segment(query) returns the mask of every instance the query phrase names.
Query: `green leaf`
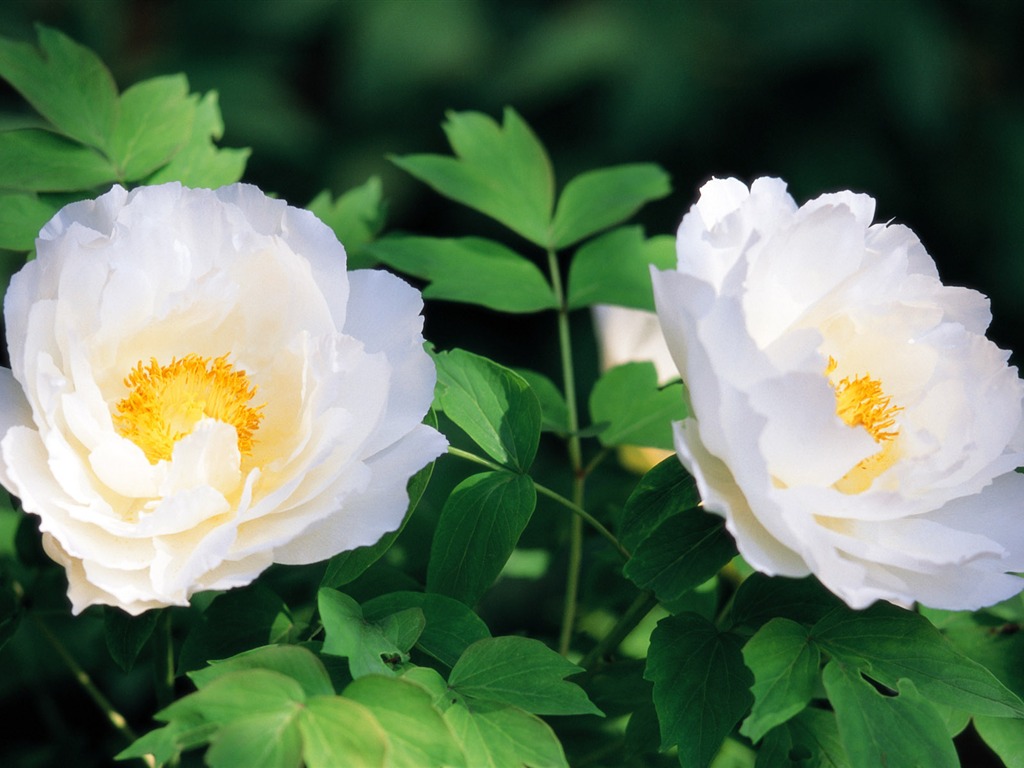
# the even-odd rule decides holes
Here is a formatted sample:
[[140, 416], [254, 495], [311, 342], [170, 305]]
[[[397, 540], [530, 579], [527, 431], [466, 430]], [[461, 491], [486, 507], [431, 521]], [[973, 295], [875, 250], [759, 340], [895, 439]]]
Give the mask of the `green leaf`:
[[467, 647], [476, 641], [491, 637], [487, 625], [470, 609], [462, 602], [441, 594], [403, 591], [389, 593], [368, 601], [362, 606], [364, 615], [368, 620], [373, 621], [409, 608], [417, 608], [422, 611], [427, 624], [416, 642], [416, 646], [429, 655], [450, 667], [454, 665]]
[[559, 250], [595, 233], [620, 223], [629, 218], [648, 202], [667, 196], [671, 191], [668, 175], [659, 166], [652, 164], [629, 164], [584, 172], [570, 181], [560, 195], [552, 226], [554, 247]]
[[654, 683], [654, 701], [658, 714], [663, 750], [678, 744], [680, 763], [684, 768], [702, 768], [709, 765], [725, 739], [748, 710], [753, 700], [749, 690], [754, 681], [750, 670], [744, 665], [738, 638], [727, 633], [721, 633], [707, 620], [694, 614], [683, 614], [662, 619], [652, 634], [645, 678]]
[[568, 433], [568, 409], [563, 394], [549, 378], [533, 370], [514, 367], [513, 371], [527, 381], [537, 398], [541, 408], [541, 431], [552, 432], [559, 435], [564, 435]]
[[466, 697], [516, 706], [538, 715], [602, 714], [587, 697], [583, 689], [563, 678], [584, 671], [536, 639], [510, 636], [479, 640], [468, 647], [451, 671], [448, 683], [449, 687]]
[[222, 138], [224, 129], [216, 91], [211, 91], [201, 98], [198, 104], [191, 134], [185, 145], [173, 157], [168, 164], [156, 171], [145, 183], [152, 185], [176, 181], [190, 187], [215, 188], [237, 182], [243, 175], [250, 150], [218, 148], [213, 141]]
[[420, 768], [427, 766], [466, 767], [465, 757], [442, 715], [433, 705], [431, 695], [418, 685], [398, 678], [387, 678], [379, 676], [365, 676], [351, 683], [343, 692], [344, 696], [365, 706], [373, 714], [389, 736], [390, 746], [387, 765], [391, 768]]
[[108, 69], [95, 53], [59, 32], [40, 25], [37, 29], [39, 47], [26, 43], [0, 38], [0, 76], [9, 83], [45, 118], [69, 138], [105, 150], [117, 117], [117, 87]]
[[222, 726], [211, 739], [211, 743], [205, 757], [205, 764], [211, 768], [299, 768], [303, 765], [302, 754], [302, 737], [296, 721], [302, 710], [290, 706], [278, 711], [252, 715]]
[[664, 460], [646, 473], [634, 489], [624, 507], [618, 540], [628, 549], [632, 550], [650, 536], [668, 518], [697, 506], [700, 500], [695, 480], [683, 467], [676, 456]]
[[854, 666], [870, 665], [863, 671], [873, 679], [892, 689], [902, 677], [912, 680], [921, 695], [933, 701], [976, 714], [1010, 717], [1024, 715], [1024, 703], [985, 668], [959, 651], [922, 616], [886, 603], [878, 603], [863, 611], [856, 612], [844, 607], [836, 609], [819, 621], [812, 630], [813, 637], [820, 647], [836, 659]]
[[106, 185], [116, 180], [116, 172], [110, 163], [94, 150], [43, 130], [30, 128], [0, 132], [0, 189], [32, 191], [75, 191]]
[[635, 362], [614, 367], [605, 373], [596, 383], [591, 393], [589, 403], [591, 418], [594, 424], [608, 424], [597, 436], [605, 447], [624, 445], [639, 445], [667, 449], [673, 449], [672, 422], [682, 420], [687, 415], [681, 382], [659, 389], [655, 366], [649, 362]]
[[391, 768], [386, 758], [390, 746], [387, 732], [368, 709], [355, 701], [340, 697], [314, 697], [309, 700], [298, 719], [298, 727], [303, 739], [303, 756], [306, 768], [337, 768], [341, 766], [351, 766], [355, 768]]
[[156, 714], [155, 718], [166, 723], [179, 718], [197, 717], [206, 721], [223, 725], [252, 715], [273, 714], [289, 709], [294, 705], [303, 703], [307, 698], [300, 684], [294, 679], [268, 669], [248, 669], [217, 677], [199, 691], [176, 701]]
[[207, 687], [216, 679], [235, 672], [257, 669], [268, 670], [279, 673], [298, 682], [307, 696], [335, 694], [329, 676], [320, 660], [310, 651], [302, 647], [291, 645], [273, 645], [253, 649], [224, 660], [211, 662], [210, 666], [187, 674], [199, 690]]
[[479, 305], [498, 311], [513, 313], [528, 313], [557, 307], [557, 302], [550, 286], [540, 269], [532, 262], [501, 244], [491, 240], [471, 237], [453, 239], [392, 235], [373, 243], [366, 250], [372, 257], [398, 270], [430, 281], [423, 291], [424, 298], [448, 300]]
[[0, 194], [0, 248], [18, 251], [27, 251], [34, 248], [35, 240], [43, 226], [51, 219], [59, 207], [41, 199], [37, 195], [29, 193], [14, 193], [10, 194]]
[[553, 731], [543, 720], [518, 708], [484, 701], [475, 701], [470, 708], [460, 697], [444, 712], [444, 717], [466, 757], [467, 764], [476, 768], [509, 768], [513, 766], [528, 766], [532, 768], [569, 768], [561, 745]]
[[[340, 553], [329, 559], [320, 587], [338, 588], [356, 579], [385, 554], [404, 529], [415, 510], [429, 482], [435, 462], [431, 462], [412, 476], [406, 485], [409, 498], [409, 506], [401, 524], [396, 530], [383, 535], [375, 544]], [[431, 411], [424, 422], [436, 428], [437, 424], [436, 415]]]
[[756, 742], [774, 727], [786, 721], [804, 709], [815, 694], [819, 679], [820, 652], [810, 639], [808, 629], [800, 624], [781, 618], [766, 623], [747, 643], [742, 650], [746, 666], [752, 670], [754, 677], [752, 691], [755, 700], [752, 711], [741, 727], [741, 733]]
[[378, 622], [367, 621], [358, 603], [349, 596], [332, 589], [319, 589], [318, 605], [326, 636], [323, 645], [323, 653], [347, 657], [352, 677], [357, 678], [369, 674], [395, 675], [397, 669], [408, 660], [408, 653], [425, 626], [425, 619], [421, 610], [413, 608], [387, 617]]
[[255, 647], [287, 641], [294, 638], [297, 628], [288, 608], [279, 597], [267, 588], [257, 582], [245, 588], [233, 590], [217, 596], [205, 611], [183, 643], [178, 662], [179, 673], [190, 671], [205, 665], [208, 661], [227, 658]]
[[456, 157], [426, 154], [390, 158], [401, 168], [430, 186], [441, 194], [490, 216], [537, 245], [547, 247], [550, 243], [550, 228], [554, 194], [553, 172], [546, 151], [529, 127], [513, 109], [506, 108], [502, 127], [487, 115], [474, 112], [448, 112], [444, 129]]
[[438, 375], [436, 401], [447, 416], [490, 456], [507, 467], [523, 472], [529, 469], [536, 454], [540, 433], [541, 415], [539, 402], [527, 382], [510, 370], [488, 359], [462, 350], [458, 349], [435, 355]]
[[139, 653], [151, 635], [161, 615], [160, 610], [150, 610], [138, 616], [132, 616], [117, 608], [107, 607], [104, 611], [104, 631], [107, 648], [111, 656], [121, 669], [127, 672], [131, 670]]
[[798, 579], [767, 576], [756, 572], [743, 581], [736, 593], [728, 615], [733, 630], [755, 631], [765, 623], [774, 618], [786, 618], [801, 624], [812, 625], [842, 604], [836, 596], [827, 590], [813, 577]]
[[678, 603], [689, 592], [711, 578], [737, 554], [734, 541], [726, 529], [723, 518], [695, 507], [687, 511], [664, 520], [652, 534], [638, 545], [623, 570], [624, 575], [642, 589], [652, 590], [669, 611], [678, 610]]
[[149, 79], [134, 85], [126, 90], [120, 99], [119, 116], [110, 140], [109, 157], [118, 170], [118, 177], [123, 180], [137, 180], [152, 172], [168, 161], [191, 137], [196, 117], [198, 96], [190, 95], [186, 76], [180, 74]]
[[918, 695], [912, 681], [901, 678], [897, 685], [899, 696], [884, 696], [866, 681], [855, 668], [834, 659], [824, 668], [823, 681], [830, 701], [835, 711], [840, 738], [853, 768], [876, 768], [881, 765], [933, 768], [958, 768], [959, 761], [951, 739], [947, 733], [945, 724], [932, 705]]
[[973, 720], [975, 728], [982, 739], [1003, 761], [1005, 768], [1024, 768], [1024, 720], [1012, 718], [1003, 718], [975, 716]]
[[676, 262], [675, 241], [671, 236], [658, 236], [646, 239], [642, 227], [632, 226], [613, 230], [581, 246], [573, 256], [568, 277], [568, 306], [573, 309], [599, 304], [610, 304], [650, 311], [655, 310], [650, 273], [651, 264], [662, 270], [674, 268]]
[[444, 505], [434, 533], [427, 574], [427, 590], [452, 597], [469, 605], [475, 604], [499, 575], [532, 515], [536, 504], [536, 489], [528, 476], [501, 471], [475, 474], [462, 482], [452, 491]]
[[375, 239], [382, 230], [385, 222], [386, 210], [382, 194], [382, 186], [379, 177], [373, 176], [363, 184], [347, 191], [332, 201], [331, 194], [325, 189], [306, 206], [309, 210], [332, 229], [347, 251], [349, 270], [373, 266], [377, 261], [366, 252], [365, 247]]
[[760, 747], [757, 758], [756, 768], [849, 768], [849, 764], [839, 736], [835, 713], [809, 707], [785, 723], [775, 728], [766, 735]]
[[207, 722], [194, 714], [174, 719], [167, 725], [149, 732], [138, 739], [114, 758], [118, 760], [125, 760], [133, 758], [144, 758], [151, 754], [158, 766], [163, 766], [175, 759], [184, 751], [198, 747], [208, 742], [217, 729], [217, 724]]

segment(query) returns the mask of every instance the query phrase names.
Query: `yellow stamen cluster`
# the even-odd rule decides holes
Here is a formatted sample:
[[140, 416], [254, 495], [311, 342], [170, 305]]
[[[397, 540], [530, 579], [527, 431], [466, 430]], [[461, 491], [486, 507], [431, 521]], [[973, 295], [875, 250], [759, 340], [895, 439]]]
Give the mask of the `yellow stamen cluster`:
[[[836, 413], [849, 426], [863, 426], [878, 443], [889, 442], [898, 436], [899, 430], [895, 428], [896, 423], [895, 416], [902, 408], [891, 404], [891, 397], [885, 395], [881, 382], [866, 375], [853, 378], [845, 377], [838, 382], [832, 383], [836, 398]], [[837, 366], [836, 360], [830, 356], [826, 375], [833, 373]]]
[[248, 405], [256, 393], [244, 370], [234, 370], [226, 355], [213, 359], [189, 354], [162, 367], [154, 357], [146, 366], [141, 360], [123, 382], [130, 390], [127, 396], [116, 404], [115, 424], [120, 433], [142, 448], [151, 464], [170, 459], [176, 442], [191, 432], [201, 419], [210, 418], [232, 425], [236, 428], [239, 452], [249, 455], [255, 442], [253, 436], [261, 424], [263, 405], [253, 407]]

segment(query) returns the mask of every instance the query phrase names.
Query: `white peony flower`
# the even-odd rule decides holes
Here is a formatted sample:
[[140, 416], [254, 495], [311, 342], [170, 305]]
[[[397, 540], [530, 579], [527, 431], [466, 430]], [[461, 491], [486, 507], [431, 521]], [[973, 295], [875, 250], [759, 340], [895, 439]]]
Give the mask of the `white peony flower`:
[[853, 608], [864, 607], [879, 599], [950, 609], [975, 609], [1007, 598], [1024, 588], [1015, 572], [1024, 570], [1024, 476], [1013, 471], [1024, 462], [1023, 384], [1003, 352], [983, 336], [990, 321], [988, 299], [975, 291], [942, 285], [932, 260], [908, 227], [873, 223], [874, 199], [849, 192], [823, 195], [798, 208], [779, 179], [761, 178], [749, 188], [735, 179], [709, 181], [679, 228], [677, 271], [652, 272], [656, 301], [665, 338], [688, 388], [694, 417], [675, 425], [677, 454], [696, 479], [706, 508], [723, 516], [747, 562], [764, 573], [791, 576], [815, 575]]
[[14, 276], [3, 304], [12, 370], [0, 369], [0, 480], [40, 522], [45, 550], [67, 569], [73, 611], [95, 604], [117, 605], [133, 615], [162, 605], [185, 604], [195, 591], [245, 586], [272, 563], [305, 564], [375, 541], [399, 525], [408, 506], [406, 483], [410, 476], [444, 451], [447, 442], [434, 429], [420, 424], [431, 403], [436, 371], [423, 347], [420, 293], [392, 275], [375, 271], [346, 272], [346, 253], [331, 231], [311, 214], [241, 184], [210, 191], [170, 184], [127, 191], [117, 186], [98, 199], [68, 205], [44, 227], [37, 241], [37, 257]]

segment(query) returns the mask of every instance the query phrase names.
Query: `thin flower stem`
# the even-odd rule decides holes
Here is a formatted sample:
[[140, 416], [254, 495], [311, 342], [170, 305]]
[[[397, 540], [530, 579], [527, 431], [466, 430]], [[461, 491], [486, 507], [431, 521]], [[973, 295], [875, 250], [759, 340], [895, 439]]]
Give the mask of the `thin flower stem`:
[[[111, 703], [96, 686], [89, 675], [70, 654], [64, 645], [53, 633], [45, 623], [34, 614], [30, 614], [35, 627], [53, 648], [64, 663], [72, 673], [76, 680], [102, 711], [116, 730], [121, 733], [130, 744], [138, 738], [122, 714], [115, 709]], [[147, 765], [156, 765], [153, 761], [146, 759]]]
[[[596, 532], [607, 540], [626, 561], [632, 555], [604, 525], [584, 509], [564, 496], [534, 480], [533, 484], [537, 492], [553, 500], [571, 511], [593, 528]], [[509, 471], [504, 468], [481, 457], [466, 451], [449, 446], [448, 453], [497, 471]]]
[[615, 650], [621, 643], [659, 602], [652, 591], [645, 591], [637, 595], [633, 603], [629, 606], [609, 633], [602, 638], [598, 642], [579, 662], [579, 666], [589, 670], [596, 661]]
[[[558, 306], [557, 320], [564, 393], [568, 414], [568, 451], [573, 477], [572, 503], [582, 509], [584, 499], [585, 479], [579, 430], [575, 382], [568, 307], [562, 284], [560, 269], [555, 251], [549, 247], [547, 254], [551, 284]], [[559, 651], [563, 656], [568, 653], [577, 616], [579, 580], [582, 563], [582, 519], [578, 516], [571, 519], [570, 528], [569, 557], [562, 622], [559, 640]]]
[[155, 691], [158, 707], [162, 709], [170, 705], [174, 697], [174, 684], [175, 672], [171, 609], [164, 608], [158, 623], [155, 635], [155, 662], [154, 667]]

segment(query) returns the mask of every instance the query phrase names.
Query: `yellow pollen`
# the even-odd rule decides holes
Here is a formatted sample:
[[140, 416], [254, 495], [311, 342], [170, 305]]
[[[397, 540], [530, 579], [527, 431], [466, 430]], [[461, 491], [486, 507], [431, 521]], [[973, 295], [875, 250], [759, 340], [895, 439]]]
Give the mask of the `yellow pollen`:
[[[881, 381], [866, 374], [853, 377], [845, 377], [837, 382], [830, 381], [836, 396], [836, 413], [848, 426], [863, 427], [882, 448], [879, 452], [861, 461], [834, 485], [837, 489], [848, 494], [860, 493], [868, 488], [876, 478], [895, 463], [898, 453], [893, 442], [899, 434], [895, 416], [902, 408], [892, 404], [891, 398], [885, 394]], [[837, 367], [837, 361], [830, 356], [825, 374], [829, 377]]]
[[201, 419], [210, 418], [232, 425], [236, 429], [239, 452], [250, 456], [254, 442], [253, 436], [259, 427], [263, 405], [253, 407], [248, 404], [257, 393], [243, 370], [234, 370], [226, 355], [213, 359], [189, 354], [162, 367], [154, 357], [147, 366], [140, 360], [123, 383], [130, 389], [127, 396], [116, 404], [115, 424], [120, 433], [134, 442], [144, 451], [150, 463], [155, 464], [160, 460], [169, 460], [176, 442], [190, 433]]

